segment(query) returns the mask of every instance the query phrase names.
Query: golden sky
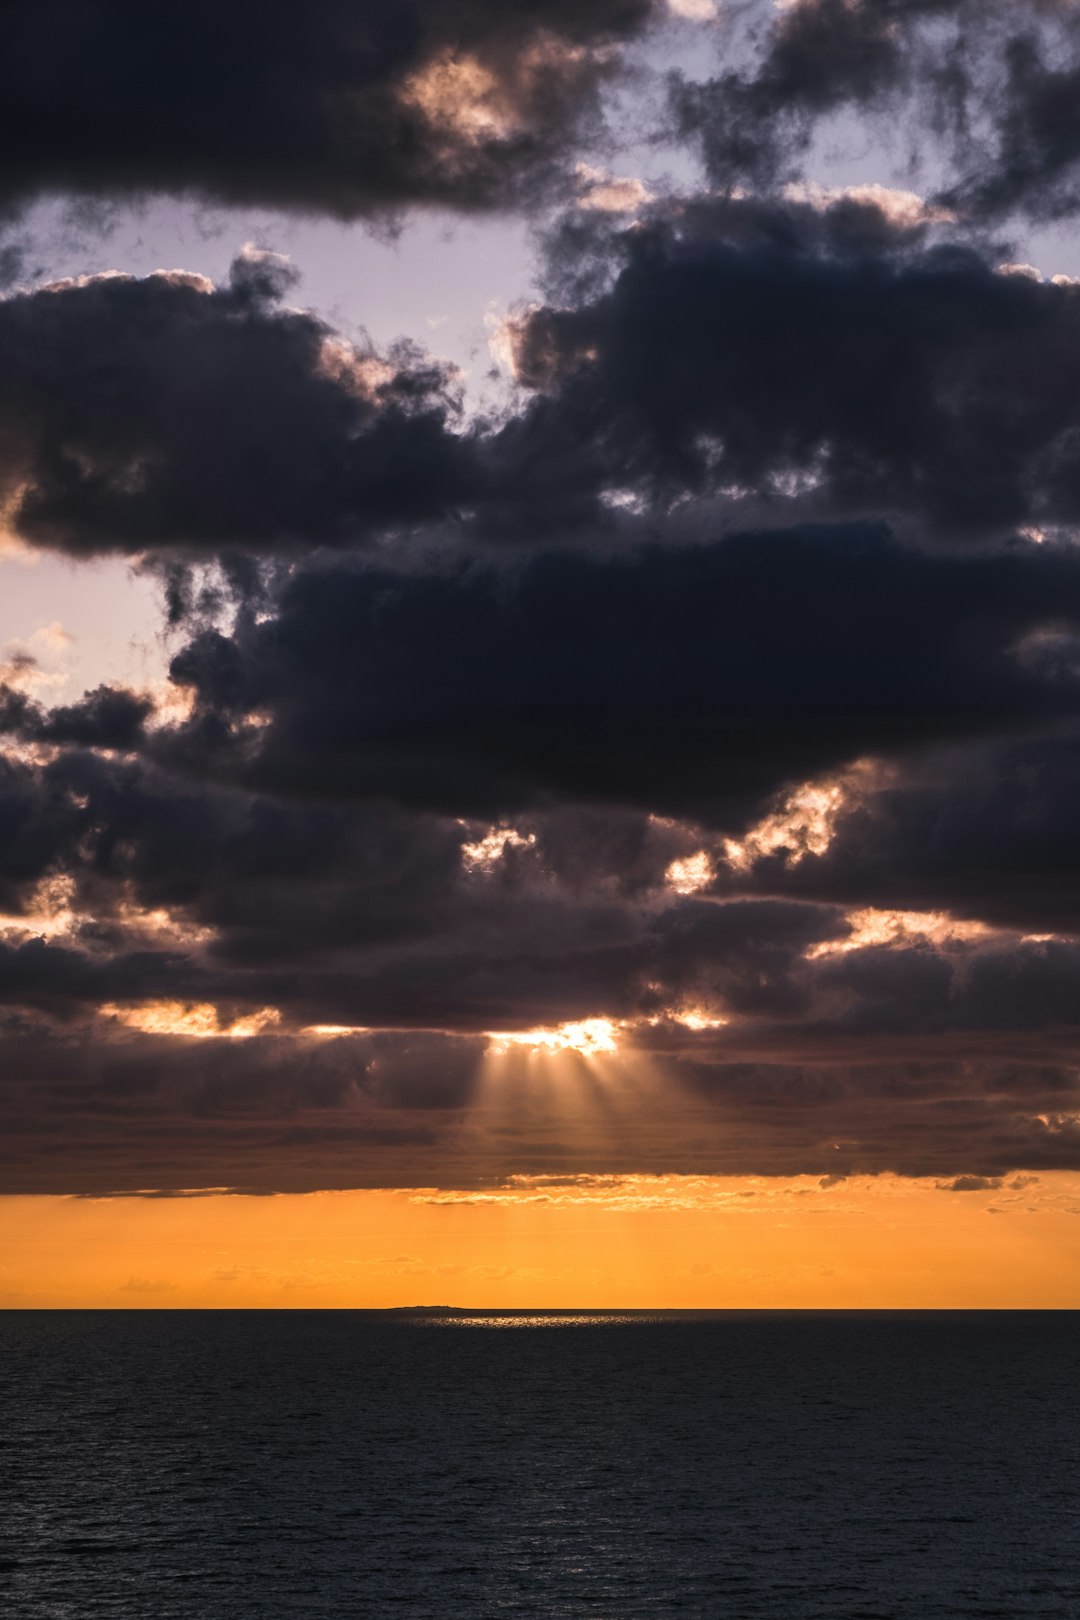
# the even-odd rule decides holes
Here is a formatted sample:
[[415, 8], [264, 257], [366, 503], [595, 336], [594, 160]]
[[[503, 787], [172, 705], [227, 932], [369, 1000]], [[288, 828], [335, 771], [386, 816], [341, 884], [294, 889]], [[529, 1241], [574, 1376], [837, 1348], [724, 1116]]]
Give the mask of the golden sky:
[[0, 1307], [375, 1307], [433, 1303], [495, 1308], [1080, 1307], [1080, 1174], [1008, 1177], [1001, 1185], [952, 1192], [945, 1184], [885, 1176], [839, 1180], [673, 1176], [519, 1177], [484, 1191], [412, 1189], [247, 1196], [212, 1194], [178, 1197], [11, 1197], [0, 1199]]

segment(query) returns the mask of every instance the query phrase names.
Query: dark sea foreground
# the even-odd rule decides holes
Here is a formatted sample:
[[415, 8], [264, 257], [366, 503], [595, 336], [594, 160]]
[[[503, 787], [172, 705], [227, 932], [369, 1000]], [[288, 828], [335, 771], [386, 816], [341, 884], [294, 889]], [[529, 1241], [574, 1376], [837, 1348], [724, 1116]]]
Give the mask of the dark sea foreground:
[[651, 1616], [750, 1617], [1080, 1616], [1080, 1317], [1071, 1313], [748, 1313], [430, 1317], [371, 1312], [33, 1313], [0, 1314], [0, 1613], [13, 1620], [323, 1617]]

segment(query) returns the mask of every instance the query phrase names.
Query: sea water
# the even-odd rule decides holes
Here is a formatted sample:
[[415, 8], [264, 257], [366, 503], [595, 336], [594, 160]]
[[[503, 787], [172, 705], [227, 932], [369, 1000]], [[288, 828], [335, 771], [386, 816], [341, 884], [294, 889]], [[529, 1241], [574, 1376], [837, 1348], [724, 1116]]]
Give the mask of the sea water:
[[606, 1617], [687, 1616], [807, 1620], [811, 1617], [1080, 1616], [1080, 1318], [1070, 1313], [606, 1313], [154, 1312], [10, 1312], [0, 1316], [0, 1613], [12, 1620], [264, 1620], [304, 1617]]

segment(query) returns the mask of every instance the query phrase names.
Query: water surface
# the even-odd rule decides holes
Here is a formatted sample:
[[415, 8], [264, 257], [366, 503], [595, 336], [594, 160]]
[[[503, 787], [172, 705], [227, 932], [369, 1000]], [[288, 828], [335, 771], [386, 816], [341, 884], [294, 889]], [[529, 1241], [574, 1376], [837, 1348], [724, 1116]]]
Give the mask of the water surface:
[[14, 1620], [286, 1620], [290, 1617], [595, 1617], [682, 1616], [807, 1620], [811, 1617], [1080, 1616], [1080, 1318], [1071, 1313], [466, 1313], [456, 1316], [367, 1312], [13, 1312], [0, 1316], [0, 1611]]

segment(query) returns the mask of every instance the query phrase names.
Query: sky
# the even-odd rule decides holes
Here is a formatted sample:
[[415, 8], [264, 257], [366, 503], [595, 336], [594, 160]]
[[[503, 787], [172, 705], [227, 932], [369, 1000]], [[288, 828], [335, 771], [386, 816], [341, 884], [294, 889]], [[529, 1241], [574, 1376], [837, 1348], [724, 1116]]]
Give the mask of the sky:
[[276, 0], [258, 9], [192, 0], [16, 0], [0, 67], [0, 724], [0, 1305], [1080, 1306], [1080, 10], [1069, 0], [386, 0]]

